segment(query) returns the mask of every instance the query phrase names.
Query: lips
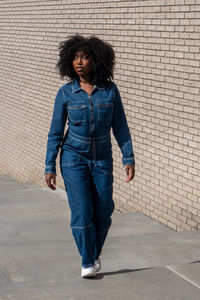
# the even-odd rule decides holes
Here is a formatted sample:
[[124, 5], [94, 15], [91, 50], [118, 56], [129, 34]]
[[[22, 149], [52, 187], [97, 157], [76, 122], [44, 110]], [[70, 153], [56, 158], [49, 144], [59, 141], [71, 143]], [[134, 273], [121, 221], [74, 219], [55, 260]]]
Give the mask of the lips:
[[83, 68], [82, 67], [78, 67], [75, 69], [79, 72], [83, 71]]

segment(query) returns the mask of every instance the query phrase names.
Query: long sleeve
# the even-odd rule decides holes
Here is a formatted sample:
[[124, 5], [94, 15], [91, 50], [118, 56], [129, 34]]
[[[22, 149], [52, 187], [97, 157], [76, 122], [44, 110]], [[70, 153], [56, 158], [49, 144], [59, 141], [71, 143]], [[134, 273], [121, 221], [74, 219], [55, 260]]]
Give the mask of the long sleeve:
[[129, 129], [127, 124], [127, 120], [125, 114], [119, 91], [116, 85], [117, 84], [113, 84], [115, 96], [115, 105], [113, 114], [112, 127], [113, 133], [122, 153], [122, 160], [123, 166], [128, 165], [134, 165], [135, 163], [131, 137]]
[[48, 135], [47, 146], [45, 164], [46, 165], [44, 174], [51, 173], [56, 174], [56, 159], [58, 154], [59, 148], [63, 138], [64, 130], [67, 118], [67, 111], [64, 99], [63, 90], [59, 89], [56, 96], [54, 104], [54, 108], [52, 116], [52, 119], [49, 132]]

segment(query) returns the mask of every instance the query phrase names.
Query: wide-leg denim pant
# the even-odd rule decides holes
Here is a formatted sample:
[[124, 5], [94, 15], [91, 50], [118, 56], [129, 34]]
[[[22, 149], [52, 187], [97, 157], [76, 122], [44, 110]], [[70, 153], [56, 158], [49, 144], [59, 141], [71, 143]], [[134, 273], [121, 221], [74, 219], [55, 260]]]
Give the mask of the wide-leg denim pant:
[[60, 167], [66, 190], [71, 211], [71, 222], [70, 224], [75, 241], [80, 254], [82, 257], [82, 266], [87, 267], [92, 266], [100, 254], [109, 229], [111, 224], [111, 216], [114, 210], [114, 204], [112, 196], [113, 190], [113, 167], [111, 159], [102, 159], [94, 161], [74, 149], [66, 148], [68, 149], [62, 149], [60, 155]]

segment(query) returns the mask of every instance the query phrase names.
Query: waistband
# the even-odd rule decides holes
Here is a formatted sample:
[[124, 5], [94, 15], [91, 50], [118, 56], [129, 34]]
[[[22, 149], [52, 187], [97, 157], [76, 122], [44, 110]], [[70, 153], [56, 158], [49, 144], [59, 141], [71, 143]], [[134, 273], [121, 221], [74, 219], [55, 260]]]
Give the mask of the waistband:
[[78, 135], [74, 133], [70, 130], [68, 130], [68, 135], [72, 137], [74, 139], [80, 142], [87, 143], [89, 144], [93, 142], [100, 142], [105, 141], [110, 139], [110, 133], [107, 135], [101, 136], [95, 137], [97, 136], [91, 137], [85, 137]]

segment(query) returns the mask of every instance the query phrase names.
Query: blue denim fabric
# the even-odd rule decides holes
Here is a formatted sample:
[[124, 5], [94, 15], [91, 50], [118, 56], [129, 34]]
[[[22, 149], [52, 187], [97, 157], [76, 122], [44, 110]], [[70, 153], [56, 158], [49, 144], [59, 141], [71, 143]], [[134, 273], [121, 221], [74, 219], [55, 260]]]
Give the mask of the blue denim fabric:
[[[71, 222], [70, 224], [77, 247], [82, 258], [82, 266], [86, 267], [92, 266], [100, 254], [112, 221], [111, 218], [114, 208], [114, 203], [112, 198], [113, 186], [113, 166], [112, 149], [110, 132], [111, 128], [121, 150], [123, 165], [134, 165], [134, 157], [131, 138], [119, 92], [116, 85], [113, 83], [106, 87], [95, 86], [90, 97], [81, 87], [78, 81], [75, 80], [62, 86], [58, 91], [55, 101], [53, 114], [47, 143], [46, 162], [45, 174], [50, 173], [56, 173], [56, 160], [59, 148], [61, 148], [60, 157], [60, 167], [66, 190], [71, 211]], [[65, 125], [68, 119], [68, 128], [63, 138]]]
[[[62, 86], [58, 91], [55, 100], [51, 124], [48, 136], [46, 158], [45, 162], [46, 166], [44, 174], [51, 173], [56, 173], [56, 160], [59, 149], [59, 147], [64, 148], [68, 143], [68, 133], [69, 131], [78, 136], [84, 137], [90, 139], [94, 133], [94, 138], [107, 137], [107, 142], [94, 152], [96, 160], [101, 159], [101, 157], [110, 156], [112, 152], [110, 138], [110, 132], [111, 128], [122, 153], [122, 159], [123, 165], [134, 165], [134, 156], [131, 138], [119, 91], [115, 83], [111, 83], [108, 87], [101, 87], [95, 86], [90, 97], [82, 88], [77, 80], [74, 80]], [[68, 118], [68, 129], [64, 137], [63, 137], [65, 125]], [[85, 151], [84, 147], [80, 146], [80, 151]], [[105, 148], [102, 153], [101, 148]]]
[[[108, 161], [100, 160], [96, 161], [96, 162], [81, 155], [77, 152], [69, 148], [68, 150], [61, 150], [60, 161], [61, 174], [64, 180], [65, 187], [67, 192], [68, 200], [71, 212], [71, 222], [70, 224], [77, 247], [82, 258], [82, 266], [87, 267], [92, 266], [95, 260], [97, 260], [100, 254], [108, 232], [112, 222], [111, 218], [114, 208], [114, 203], [112, 198], [113, 186], [113, 172], [112, 160]], [[78, 141], [76, 145], [80, 145]], [[75, 146], [76, 141], [74, 141]]]

